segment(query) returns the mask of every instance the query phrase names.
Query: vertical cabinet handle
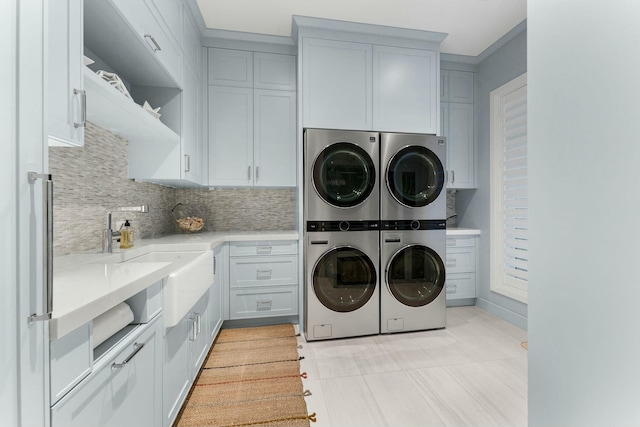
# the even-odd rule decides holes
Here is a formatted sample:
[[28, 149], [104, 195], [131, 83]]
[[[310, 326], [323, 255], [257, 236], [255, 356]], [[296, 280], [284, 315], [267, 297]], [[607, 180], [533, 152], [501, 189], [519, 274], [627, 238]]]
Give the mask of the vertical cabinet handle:
[[255, 175], [256, 181], [259, 180], [259, 166], [256, 166], [256, 170]]
[[85, 127], [86, 125], [86, 117], [87, 119], [86, 113], [87, 109], [86, 108], [86, 92], [87, 91], [74, 88], [74, 95], [80, 95], [81, 97], [81, 121], [80, 123], [74, 122], [74, 127], [77, 128]]
[[51, 174], [39, 174], [35, 172], [29, 172], [28, 177], [29, 183], [33, 184], [39, 179], [43, 180], [43, 229], [43, 292], [42, 303], [43, 305], [41, 314], [34, 313], [27, 318], [29, 322], [50, 320], [53, 309], [53, 182]]
[[149, 34], [145, 34], [144, 37], [147, 42], [154, 52], [158, 52], [161, 51], [161, 48], [153, 36]]
[[455, 171], [452, 170], [451, 172], [452, 178], [451, 183], [454, 184], [455, 180]]
[[247, 178], [250, 182], [251, 180], [251, 166], [248, 166], [248, 169]]
[[184, 156], [185, 158], [185, 172], [190, 172], [190, 155], [185, 154]]

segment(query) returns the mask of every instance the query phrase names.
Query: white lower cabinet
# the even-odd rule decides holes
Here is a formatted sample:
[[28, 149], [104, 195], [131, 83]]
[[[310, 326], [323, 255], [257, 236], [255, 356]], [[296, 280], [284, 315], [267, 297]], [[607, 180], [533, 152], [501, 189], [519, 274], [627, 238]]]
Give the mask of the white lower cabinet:
[[157, 316], [154, 320], [147, 324], [137, 326], [109, 351], [94, 362], [93, 370], [89, 376], [51, 408], [51, 426], [56, 427], [116, 426], [123, 427], [153, 426], [162, 424], [160, 419], [162, 399], [162, 316]]
[[202, 364], [212, 343], [208, 329], [209, 309], [209, 291], [195, 305], [190, 312], [175, 326], [165, 329], [164, 341], [163, 390], [163, 426], [170, 427], [173, 423], [183, 404], [194, 380], [197, 375]]
[[214, 249], [214, 282], [211, 286], [209, 296], [210, 296], [208, 317], [210, 341], [213, 342], [221, 328], [223, 320], [223, 313], [225, 305], [228, 309], [228, 304], [223, 304], [224, 300], [223, 295], [223, 284], [228, 282], [226, 263], [227, 255], [227, 245], [223, 244]]
[[289, 241], [280, 242], [235, 242], [230, 244], [229, 251], [229, 281], [228, 285], [229, 307], [228, 319], [232, 320], [252, 318], [260, 318], [298, 315], [298, 269], [297, 242]]
[[478, 261], [477, 254], [476, 236], [448, 236], [446, 250], [446, 293], [447, 301], [470, 299], [477, 298], [477, 293], [476, 289], [477, 285], [476, 276]]

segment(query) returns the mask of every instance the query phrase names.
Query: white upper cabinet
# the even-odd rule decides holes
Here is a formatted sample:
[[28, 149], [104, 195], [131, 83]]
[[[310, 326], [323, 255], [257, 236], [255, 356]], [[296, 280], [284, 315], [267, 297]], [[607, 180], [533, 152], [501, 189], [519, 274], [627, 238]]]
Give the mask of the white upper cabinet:
[[375, 130], [423, 133], [436, 133], [438, 117], [437, 71], [437, 52], [433, 51], [382, 46], [373, 46], [373, 125]]
[[468, 103], [474, 103], [474, 73], [464, 71], [442, 70], [441, 73], [441, 101], [445, 102]]
[[303, 42], [302, 78], [303, 94], [303, 127], [406, 132], [437, 133], [438, 125], [438, 97], [437, 86], [438, 54], [437, 50], [405, 48], [304, 37]]
[[297, 158], [296, 153], [296, 77], [295, 56], [288, 55], [210, 48], [208, 62], [209, 185], [214, 186], [246, 186], [287, 187], [296, 185]]
[[[154, 4], [150, 1], [112, 0], [129, 24], [144, 42], [147, 49], [169, 73], [179, 87], [182, 82], [182, 56], [181, 47], [177, 43], [172, 31], [166, 26], [163, 17], [159, 16]], [[181, 32], [182, 24], [181, 5], [179, 19], [168, 19], [169, 22], [177, 22]], [[119, 60], [117, 66], [112, 61], [108, 62], [117, 69], [124, 67]], [[128, 57], [123, 54], [123, 60]]]
[[302, 78], [303, 126], [308, 127], [361, 130], [372, 129], [372, 45], [368, 44], [309, 38], [303, 38]]
[[204, 169], [205, 154], [204, 149], [204, 145], [199, 133], [201, 116], [200, 110], [201, 94], [199, 79], [188, 67], [185, 67], [184, 80], [184, 88], [182, 92], [182, 127], [181, 138], [182, 142], [181, 165], [182, 174], [181, 178], [194, 183], [201, 184], [205, 184]]
[[209, 85], [215, 85], [253, 88], [254, 81], [253, 76], [253, 52], [227, 49], [210, 48], [208, 58], [208, 69], [209, 76], [208, 81]]
[[296, 185], [296, 162], [297, 156], [295, 132], [296, 128], [296, 93], [291, 91], [280, 91], [258, 89], [254, 91], [254, 165], [255, 169], [253, 185], [258, 186], [279, 187]]
[[47, 95], [48, 99], [47, 118], [47, 132], [49, 136], [49, 145], [61, 145], [82, 146], [84, 142], [84, 129], [86, 117], [86, 99], [83, 80], [83, 0], [65, 0], [57, 3], [55, 7], [48, 7], [48, 32], [46, 40], [48, 44], [48, 73]]
[[217, 86], [209, 86], [208, 96], [209, 104], [209, 184], [224, 186], [244, 186], [251, 185], [253, 181], [253, 88]]
[[296, 69], [296, 57], [289, 55], [285, 55], [255, 52], [253, 57], [254, 69], [254, 89], [266, 89], [295, 91], [297, 78]]

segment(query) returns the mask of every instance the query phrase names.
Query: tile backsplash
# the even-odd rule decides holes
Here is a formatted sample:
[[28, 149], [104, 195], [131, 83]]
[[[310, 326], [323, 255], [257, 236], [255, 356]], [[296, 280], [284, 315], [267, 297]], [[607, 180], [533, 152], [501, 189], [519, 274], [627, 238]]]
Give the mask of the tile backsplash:
[[210, 231], [245, 230], [289, 230], [295, 228], [295, 189], [177, 189], [128, 179], [128, 144], [126, 140], [89, 122], [85, 132], [85, 145], [81, 147], [49, 147], [49, 169], [54, 178], [54, 255], [61, 255], [100, 249], [102, 244], [102, 232], [106, 225], [106, 211], [121, 206], [149, 205], [149, 213], [135, 213], [113, 212], [113, 221], [131, 220], [137, 239], [154, 237], [179, 232], [170, 211], [178, 203], [199, 205], [205, 213], [207, 222], [206, 229]]

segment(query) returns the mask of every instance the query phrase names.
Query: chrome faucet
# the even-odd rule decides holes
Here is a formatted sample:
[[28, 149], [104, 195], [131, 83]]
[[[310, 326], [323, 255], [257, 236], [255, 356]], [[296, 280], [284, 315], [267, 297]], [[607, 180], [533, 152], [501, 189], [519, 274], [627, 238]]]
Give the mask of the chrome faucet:
[[[103, 232], [103, 239], [102, 243], [103, 249], [103, 253], [113, 253], [113, 240], [118, 238], [122, 233], [118, 230], [116, 231], [112, 230], [112, 211], [108, 210], [106, 212], [106, 228]], [[114, 209], [115, 211], [124, 212], [135, 212], [148, 213], [149, 209], [148, 205], [141, 205], [143, 206], [125, 207], [119, 207]]]

